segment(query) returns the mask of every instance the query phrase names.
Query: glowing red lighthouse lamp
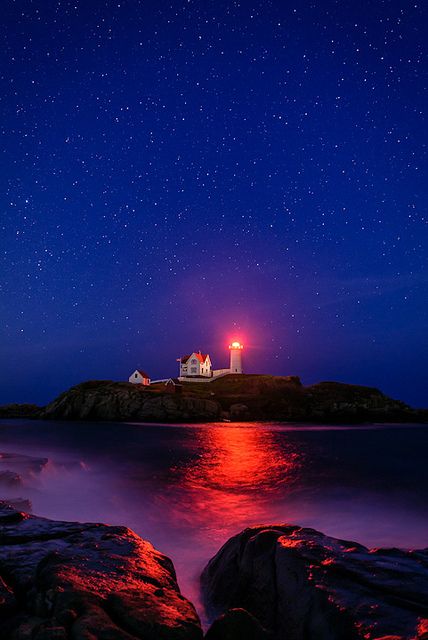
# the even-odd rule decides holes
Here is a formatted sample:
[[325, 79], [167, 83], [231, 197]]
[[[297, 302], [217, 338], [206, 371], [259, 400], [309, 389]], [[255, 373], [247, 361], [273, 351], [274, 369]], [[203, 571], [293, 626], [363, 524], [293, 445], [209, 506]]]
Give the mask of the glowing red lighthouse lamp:
[[242, 364], [242, 355], [243, 345], [238, 341], [232, 341], [229, 346], [230, 354], [230, 373], [236, 373], [241, 374], [243, 373]]

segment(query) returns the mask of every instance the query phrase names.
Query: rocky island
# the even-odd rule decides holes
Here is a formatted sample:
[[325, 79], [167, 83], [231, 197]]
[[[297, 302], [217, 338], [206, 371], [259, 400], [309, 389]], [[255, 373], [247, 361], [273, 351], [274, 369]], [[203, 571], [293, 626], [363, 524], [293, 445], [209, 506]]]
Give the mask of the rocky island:
[[[206, 633], [206, 640], [303, 640], [319, 638], [323, 640], [425, 640], [428, 636], [428, 549], [417, 551], [390, 549], [369, 550], [358, 544], [328, 537], [314, 530], [288, 525], [250, 527], [227, 542], [204, 570], [202, 580], [207, 605], [216, 619]], [[195, 607], [180, 593], [172, 561], [127, 528], [100, 524], [52, 521], [24, 513], [5, 503], [0, 503], [0, 637], [5, 640], [199, 640], [204, 636]]]
[[23, 417], [68, 420], [181, 422], [185, 421], [200, 422], [225, 420], [236, 421], [288, 421], [322, 423], [397, 422], [427, 422], [428, 411], [414, 409], [400, 401], [389, 398], [376, 388], [332, 382], [323, 382], [305, 387], [297, 376], [279, 376], [248, 374], [235, 375], [231, 374], [206, 383], [188, 382], [180, 386], [180, 393], [169, 393], [164, 383], [153, 384], [149, 386], [135, 385], [125, 382], [101, 381], [90, 381], [74, 386], [44, 407], [36, 407], [32, 405], [7, 405], [0, 408], [0, 417]]

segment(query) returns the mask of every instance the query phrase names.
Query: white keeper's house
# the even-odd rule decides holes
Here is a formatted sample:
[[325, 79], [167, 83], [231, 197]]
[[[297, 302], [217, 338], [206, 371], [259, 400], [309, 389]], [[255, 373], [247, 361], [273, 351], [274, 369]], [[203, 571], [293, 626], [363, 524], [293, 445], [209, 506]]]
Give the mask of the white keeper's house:
[[180, 364], [180, 377], [188, 378], [189, 377], [203, 377], [212, 378], [212, 365], [210, 357], [208, 354], [202, 354], [201, 350], [182, 357], [177, 360]]

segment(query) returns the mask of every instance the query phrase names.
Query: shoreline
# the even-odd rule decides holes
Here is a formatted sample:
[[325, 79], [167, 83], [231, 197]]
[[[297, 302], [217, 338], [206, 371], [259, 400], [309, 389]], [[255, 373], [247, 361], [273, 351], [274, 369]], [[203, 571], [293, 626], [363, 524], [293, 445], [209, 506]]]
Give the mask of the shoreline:
[[168, 427], [183, 427], [187, 428], [198, 427], [237, 427], [248, 428], [257, 426], [262, 427], [270, 427], [293, 431], [294, 430], [317, 430], [321, 431], [328, 430], [360, 430], [377, 428], [381, 429], [394, 427], [419, 428], [428, 426], [428, 422], [407, 421], [363, 422], [334, 422], [330, 421], [322, 422], [314, 422], [307, 420], [299, 422], [295, 421], [267, 420], [225, 421], [149, 421], [123, 420], [65, 419], [22, 416], [24, 417], [8, 417], [0, 416], [0, 426], [4, 423], [14, 421], [18, 422], [23, 421], [34, 423], [92, 424], [97, 425], [104, 424], [108, 425], [121, 424], [133, 426]]

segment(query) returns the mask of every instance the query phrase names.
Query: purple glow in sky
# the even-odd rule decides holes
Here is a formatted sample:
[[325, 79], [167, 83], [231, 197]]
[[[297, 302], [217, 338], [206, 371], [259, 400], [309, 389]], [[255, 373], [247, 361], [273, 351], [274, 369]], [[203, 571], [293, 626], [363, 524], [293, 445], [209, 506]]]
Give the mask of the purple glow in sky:
[[65, 388], [88, 378], [125, 379], [138, 366], [154, 377], [176, 375], [176, 358], [197, 348], [210, 353], [215, 368], [228, 366], [228, 342], [233, 336], [245, 342], [244, 365], [247, 372], [300, 375], [304, 383], [331, 379], [380, 387], [384, 392], [419, 406], [427, 403], [428, 343], [426, 339], [428, 286], [427, 272], [426, 79], [427, 5], [419, 2], [274, 2], [258, 1], [86, 2], [82, 0], [42, 3], [19, 0], [2, 4], [1, 94], [0, 351], [0, 402], [26, 401], [46, 402]]

